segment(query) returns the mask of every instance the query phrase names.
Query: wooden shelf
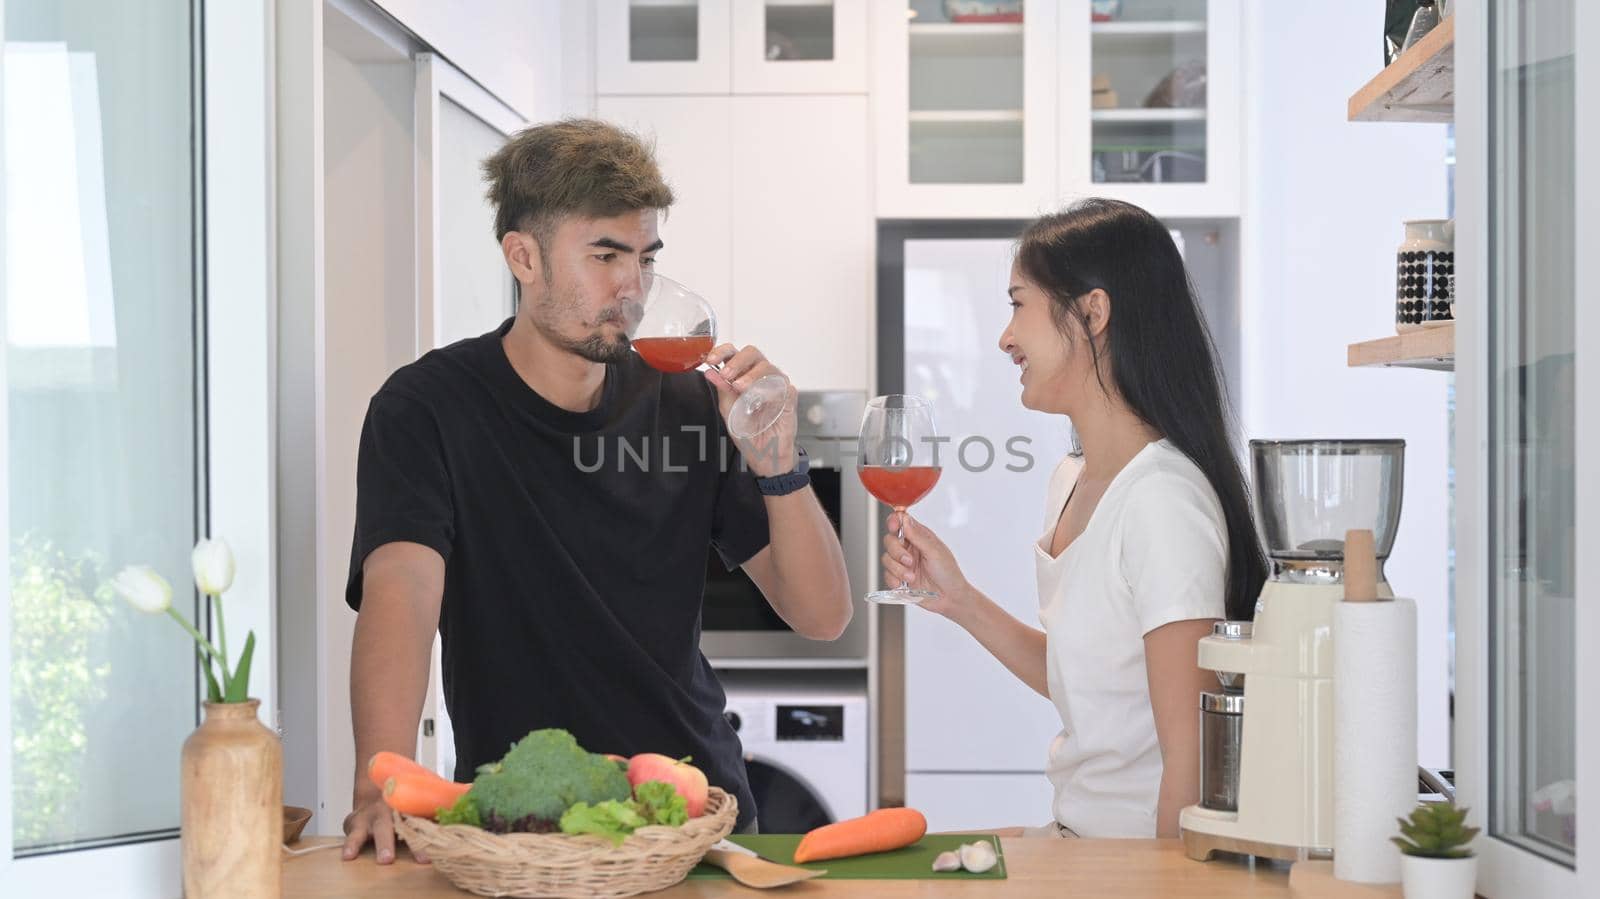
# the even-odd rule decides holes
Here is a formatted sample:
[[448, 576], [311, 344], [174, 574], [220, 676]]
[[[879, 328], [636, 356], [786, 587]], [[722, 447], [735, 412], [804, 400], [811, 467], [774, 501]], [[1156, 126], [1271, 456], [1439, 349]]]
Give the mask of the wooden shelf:
[[1448, 123], [1454, 120], [1454, 15], [1448, 17], [1352, 96], [1348, 104], [1348, 120], [1353, 121], [1378, 121]]
[[1455, 356], [1455, 325], [1451, 324], [1422, 329], [1384, 338], [1351, 344], [1347, 348], [1347, 362], [1350, 367], [1402, 367], [1441, 371], [1453, 371]]

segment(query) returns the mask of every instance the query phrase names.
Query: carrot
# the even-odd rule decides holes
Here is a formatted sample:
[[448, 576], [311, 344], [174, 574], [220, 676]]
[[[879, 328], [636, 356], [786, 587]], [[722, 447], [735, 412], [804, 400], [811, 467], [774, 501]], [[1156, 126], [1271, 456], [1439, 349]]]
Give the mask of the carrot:
[[451, 806], [471, 788], [470, 784], [450, 782], [429, 773], [425, 775], [403, 774], [389, 777], [384, 784], [384, 800], [390, 807], [404, 814], [431, 818], [435, 816], [439, 809]]
[[382, 788], [390, 777], [401, 775], [425, 775], [439, 777], [435, 773], [411, 759], [392, 751], [379, 751], [372, 756], [367, 767], [368, 776], [373, 784]]
[[899, 849], [917, 842], [926, 834], [927, 823], [922, 813], [910, 808], [885, 808], [876, 810], [864, 816], [820, 827], [805, 834], [794, 852], [794, 861], [800, 864]]

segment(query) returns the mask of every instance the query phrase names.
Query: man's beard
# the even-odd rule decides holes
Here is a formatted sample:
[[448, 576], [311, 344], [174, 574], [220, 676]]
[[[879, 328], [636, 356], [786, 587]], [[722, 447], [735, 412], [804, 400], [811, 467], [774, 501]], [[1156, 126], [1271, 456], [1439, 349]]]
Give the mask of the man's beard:
[[[631, 343], [628, 334], [641, 318], [642, 312], [636, 305], [620, 304], [602, 310], [593, 325], [594, 330], [586, 336], [574, 338], [561, 334], [556, 325], [562, 317], [561, 312], [565, 310], [577, 311], [582, 303], [574, 299], [564, 301], [556, 298], [552, 292], [534, 308], [533, 323], [549, 342], [588, 361], [600, 364], [616, 363], [625, 360], [631, 352]], [[623, 327], [623, 333], [608, 338], [601, 330], [605, 325], [614, 323]]]
[[631, 342], [625, 334], [613, 339], [609, 339], [597, 333], [578, 340], [550, 335], [557, 345], [591, 362], [605, 364], [620, 362], [627, 358], [631, 351]]

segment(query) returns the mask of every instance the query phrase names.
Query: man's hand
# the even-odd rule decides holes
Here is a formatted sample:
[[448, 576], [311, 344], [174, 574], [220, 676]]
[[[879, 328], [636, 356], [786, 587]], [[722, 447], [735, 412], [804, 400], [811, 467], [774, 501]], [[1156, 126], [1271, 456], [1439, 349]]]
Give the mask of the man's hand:
[[[796, 464], [795, 443], [797, 428], [798, 390], [789, 383], [784, 397], [785, 407], [776, 423], [750, 440], [734, 438], [749, 468], [757, 477], [771, 477], [792, 471]], [[710, 366], [704, 374], [717, 389], [720, 410], [725, 423], [736, 400], [762, 377], [783, 374], [753, 345], [738, 350], [731, 344], [723, 344], [712, 350], [705, 359]]]
[[[377, 791], [369, 787], [357, 791], [352, 803], [354, 809], [344, 820], [343, 828], [346, 835], [342, 858], [347, 861], [356, 859], [369, 841], [375, 845], [377, 863], [381, 865], [392, 864], [395, 859], [396, 839], [391, 810]], [[412, 852], [413, 857], [418, 863], [427, 864], [428, 860], [422, 853]]]

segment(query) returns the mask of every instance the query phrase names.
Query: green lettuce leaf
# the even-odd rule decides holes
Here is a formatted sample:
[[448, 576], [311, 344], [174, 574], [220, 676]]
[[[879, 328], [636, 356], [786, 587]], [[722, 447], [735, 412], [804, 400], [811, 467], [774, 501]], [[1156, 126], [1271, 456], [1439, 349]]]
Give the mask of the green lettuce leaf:
[[621, 844], [635, 829], [649, 823], [634, 808], [631, 802], [626, 803], [613, 800], [607, 800], [594, 805], [584, 802], [577, 803], [567, 810], [560, 819], [560, 829], [565, 834], [595, 834], [608, 838], [615, 844]]
[[673, 785], [658, 781], [650, 781], [636, 786], [634, 805], [640, 816], [652, 825], [681, 826], [688, 821], [686, 801]]
[[440, 825], [463, 824], [482, 828], [480, 814], [473, 796], [470, 791], [461, 796], [452, 806], [439, 810], [436, 819]]

